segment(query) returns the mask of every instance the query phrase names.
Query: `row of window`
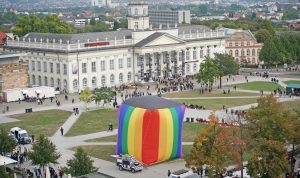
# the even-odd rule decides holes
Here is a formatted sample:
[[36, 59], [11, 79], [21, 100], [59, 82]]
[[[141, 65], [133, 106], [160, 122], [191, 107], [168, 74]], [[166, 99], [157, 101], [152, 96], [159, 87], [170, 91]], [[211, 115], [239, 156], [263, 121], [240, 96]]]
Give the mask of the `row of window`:
[[252, 64], [256, 64], [256, 59], [254, 58], [252, 58], [252, 60], [249, 58], [245, 59], [241, 59], [237, 58], [235, 59], [237, 63], [245, 63]]
[[[241, 56], [245, 56], [245, 50], [243, 49], [240, 50], [242, 52], [238, 52], [240, 51], [238, 50], [235, 50], [235, 57]], [[252, 56], [256, 56], [256, 50], [254, 49], [252, 49], [252, 55]], [[249, 56], [251, 55], [250, 53], [250, 49], [247, 49], [246, 51], [246, 55]], [[229, 50], [229, 55], [232, 56], [233, 56], [233, 50]], [[260, 49], [257, 49], [257, 57], [258, 55], [259, 57]]]
[[[42, 77], [40, 76], [37, 77], [37, 79], [35, 75], [32, 75], [31, 80], [32, 85], [38, 85], [42, 86], [43, 84], [44, 86], [59, 87], [60, 89], [61, 85], [61, 81], [58, 77], [56, 80], [56, 86], [55, 84], [54, 79], [55, 78], [51, 77], [49, 82], [48, 80], [48, 78], [49, 77], [45, 76], [43, 81], [45, 82], [42, 82]], [[63, 86], [66, 90], [67, 86], [67, 80], [64, 80], [63, 84], [65, 85]]]
[[[237, 46], [246, 46], [244, 45], [249, 46], [251, 45], [250, 41], [245, 42], [241, 41], [243, 42], [235, 42], [234, 45]], [[228, 47], [230, 47], [234, 46], [233, 45], [232, 41], [231, 43], [230, 41], [228, 45], [230, 46]]]
[[[31, 71], [36, 71], [41, 72], [43, 69], [43, 72], [48, 72], [48, 69], [50, 73], [54, 73], [54, 67], [54, 63], [50, 62], [49, 65], [49, 70], [48, 68], [48, 64], [47, 62], [43, 62], [43, 66], [42, 67], [42, 62], [40, 61], [30, 61], [31, 63]], [[60, 63], [56, 63], [55, 66], [56, 64], [56, 73], [59, 74], [61, 73], [61, 65]], [[66, 75], [67, 75], [67, 64], [63, 64], [62, 67], [63, 65], [63, 74]]]

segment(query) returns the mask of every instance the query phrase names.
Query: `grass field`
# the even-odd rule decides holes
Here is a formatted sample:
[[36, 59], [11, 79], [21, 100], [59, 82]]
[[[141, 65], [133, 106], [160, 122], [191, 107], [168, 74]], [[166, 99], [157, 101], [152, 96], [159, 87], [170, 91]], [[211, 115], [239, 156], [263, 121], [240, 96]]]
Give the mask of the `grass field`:
[[223, 105], [227, 106], [225, 107], [229, 107], [240, 106], [245, 105], [253, 103], [256, 103], [257, 98], [232, 98], [228, 99], [190, 99], [179, 99], [175, 100], [181, 103], [195, 104], [203, 106], [205, 106], [206, 109], [216, 110], [218, 109], [222, 109]]
[[[163, 97], [170, 98], [185, 98], [202, 97], [227, 97], [244, 96], [257, 96], [260, 94], [244, 92], [239, 92], [233, 91], [231, 90], [230, 94], [223, 94], [223, 90], [216, 90], [210, 93], [207, 92], [203, 94], [199, 94], [199, 90], [194, 90], [192, 91], [186, 91], [182, 92], [168, 93], [163, 95]], [[228, 88], [223, 87], [225, 88], [223, 89], [227, 91]]]
[[288, 85], [289, 84], [300, 84], [300, 80], [287, 80], [289, 81], [284, 81], [284, 83]]
[[111, 136], [99, 138], [94, 139], [86, 140], [86, 142], [117, 142], [117, 135], [113, 135]]
[[[257, 82], [252, 82], [246, 83], [236, 84], [236, 87], [239, 89], [251, 90], [255, 90], [260, 91], [260, 90], [267, 91], [273, 91], [279, 87], [279, 88], [283, 89], [284, 88], [280, 85], [279, 84], [270, 82], [256, 81]], [[227, 87], [232, 87], [235, 85], [227, 85]]]
[[66, 134], [66, 136], [74, 136], [88, 134], [108, 130], [108, 127], [109, 123], [113, 123], [113, 128], [117, 128], [117, 121], [118, 123], [117, 114], [117, 110], [109, 109], [101, 109], [92, 111], [88, 112], [85, 112], [81, 114], [77, 121], [72, 127]]
[[[104, 160], [112, 162], [115, 162], [116, 159], [110, 156], [116, 154], [116, 146], [111, 145], [107, 146], [108, 145], [103, 146], [97, 145], [89, 145], [87, 146], [80, 146], [84, 151], [88, 153], [88, 155], [94, 157]], [[71, 149], [74, 151], [77, 151], [75, 150], [79, 147], [75, 147]]]
[[19, 127], [26, 130], [30, 134], [28, 135], [33, 135], [37, 136], [42, 134], [46, 136], [51, 136], [55, 133], [71, 114], [72, 113], [68, 111], [58, 110], [47, 110], [49, 111], [44, 111], [28, 113], [21, 114], [9, 116], [9, 117], [14, 118], [20, 120], [20, 122], [16, 122], [3, 124], [0, 124], [0, 128], [5, 128], [3, 129], [9, 130], [13, 127]]

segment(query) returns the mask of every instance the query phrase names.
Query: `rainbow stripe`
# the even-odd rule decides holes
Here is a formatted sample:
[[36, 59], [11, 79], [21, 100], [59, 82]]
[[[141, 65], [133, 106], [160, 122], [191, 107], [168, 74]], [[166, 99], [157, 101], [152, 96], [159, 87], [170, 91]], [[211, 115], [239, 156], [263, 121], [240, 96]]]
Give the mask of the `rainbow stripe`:
[[152, 111], [148, 109], [144, 109], [130, 106], [126, 104], [122, 104], [119, 109], [118, 113], [119, 117], [117, 146], [116, 150], [117, 154], [129, 154], [134, 156], [139, 161], [145, 164], [150, 164], [180, 157], [182, 156], [182, 125], [185, 108], [183, 105], [179, 105], [173, 108], [160, 109], [156, 109]]

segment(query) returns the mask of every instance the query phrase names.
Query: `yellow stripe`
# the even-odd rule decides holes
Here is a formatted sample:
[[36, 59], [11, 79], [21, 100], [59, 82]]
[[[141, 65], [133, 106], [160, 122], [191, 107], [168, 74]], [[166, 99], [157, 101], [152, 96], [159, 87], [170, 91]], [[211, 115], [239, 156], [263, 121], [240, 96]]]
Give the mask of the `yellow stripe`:
[[174, 128], [172, 119], [172, 115], [169, 109], [164, 109], [165, 115], [166, 117], [165, 118], [167, 125], [166, 132], [167, 132], [166, 136], [167, 134], [166, 143], [166, 151], [164, 155], [164, 160], [168, 160], [170, 157], [172, 153], [173, 143], [173, 133], [174, 135], [173, 130]]
[[128, 126], [128, 137], [127, 139], [128, 143], [127, 141], [128, 147], [128, 153], [131, 155], [135, 154], [134, 153], [135, 137], [136, 133], [135, 132], [136, 119], [137, 119], [138, 110], [139, 109], [135, 108], [132, 113], [130, 117], [129, 123]]
[[167, 123], [165, 117], [166, 119], [166, 115], [164, 111], [166, 109], [160, 109], [158, 110], [159, 114], [159, 144], [158, 157], [158, 161], [163, 161], [164, 156], [166, 151], [166, 147], [167, 133]]
[[143, 124], [143, 118], [145, 111], [145, 109], [137, 108], [135, 109], [139, 111], [138, 112], [135, 126], [135, 140], [134, 151], [134, 155], [137, 160], [141, 162], [142, 160], [142, 138], [143, 130], [142, 131]]

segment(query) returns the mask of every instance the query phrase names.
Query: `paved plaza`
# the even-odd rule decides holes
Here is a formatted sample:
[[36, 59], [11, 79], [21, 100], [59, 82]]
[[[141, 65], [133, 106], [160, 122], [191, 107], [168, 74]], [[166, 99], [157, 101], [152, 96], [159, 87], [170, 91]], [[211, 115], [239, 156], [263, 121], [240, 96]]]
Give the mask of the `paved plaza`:
[[[61, 127], [63, 127], [66, 134], [84, 111], [86, 112], [84, 103], [80, 102], [78, 94], [73, 94], [68, 96], [68, 100], [64, 100], [64, 95], [60, 95], [57, 99], [61, 102], [61, 106], [57, 107], [54, 100], [52, 104], [48, 99], [43, 105], [38, 105], [35, 103], [25, 103], [21, 102], [21, 104], [13, 103], [3, 104], [2, 109], [9, 105], [9, 111], [0, 114], [0, 124], [11, 122], [17, 122], [18, 120], [8, 117], [11, 115], [24, 113], [25, 108], [33, 108], [33, 112], [54, 109], [59, 109], [73, 112], [73, 107], [78, 107], [80, 112], [79, 116], [72, 114], [64, 123]], [[92, 157], [94, 161], [94, 166], [98, 167], [100, 172], [119, 178], [133, 178], [137, 177], [150, 178], [160, 178], [167, 177], [167, 171], [169, 170], [173, 171], [181, 169], [185, 167], [185, 162], [181, 159], [165, 162], [150, 166], [146, 166], [144, 170], [141, 172], [133, 174], [125, 171], [119, 171], [117, 166], [114, 163]], [[49, 138], [57, 147], [62, 156], [58, 161], [60, 166], [65, 166], [67, 160], [71, 159], [74, 153], [70, 148], [86, 145], [108, 145], [116, 145], [116, 142], [86, 142], [86, 140], [97, 138], [105, 137], [117, 134], [117, 129], [114, 129], [112, 133], [106, 131], [89, 134], [70, 137], [61, 136], [60, 129], [54, 135]], [[216, 112], [218, 116], [225, 117], [226, 115], [225, 111], [221, 110], [217, 111], [209, 110], [205, 110], [187, 109], [186, 112], [185, 117], [192, 117], [196, 118], [200, 116], [206, 120], [211, 112]], [[223, 78], [223, 85], [230, 84], [236, 84], [245, 82], [244, 76], [234, 76], [235, 80], [226, 82], [226, 77]], [[227, 109], [244, 110], [256, 106], [256, 103], [234, 107]], [[260, 77], [252, 76], [248, 76], [249, 82], [254, 81], [270, 81], [270, 79], [264, 79]], [[199, 97], [195, 98], [183, 98], [186, 99], [194, 100], [209, 99], [215, 99], [224, 98], [226, 97]], [[286, 80], [291, 80], [291, 78], [280, 78], [280, 74], [273, 74], [278, 76], [279, 82], [284, 88], [285, 84], [282, 82]], [[300, 99], [296, 97], [288, 98], [290, 97], [283, 97], [279, 98], [280, 102]], [[227, 97], [225, 99], [238, 98], [254, 98], [257, 96], [241, 96], [237, 97]], [[157, 94], [154, 88], [155, 83], [150, 84], [150, 93]], [[95, 103], [91, 103], [89, 107], [92, 110], [98, 108]], [[117, 100], [119, 104], [123, 101], [120, 96], [120, 92], [117, 95]], [[237, 90], [240, 91], [259, 93], [259, 91], [241, 90]], [[139, 88], [140, 91], [146, 92], [146, 87]], [[183, 142], [184, 145], [192, 145], [192, 142]], [[293, 80], [300, 80], [300, 77], [294, 77]], [[74, 98], [75, 103], [70, 102]], [[112, 107], [110, 104], [105, 107]], [[265, 92], [265, 94], [269, 94], [271, 92]], [[30, 149], [30, 144], [26, 146]], [[195, 89], [197, 89], [197, 85]]]

